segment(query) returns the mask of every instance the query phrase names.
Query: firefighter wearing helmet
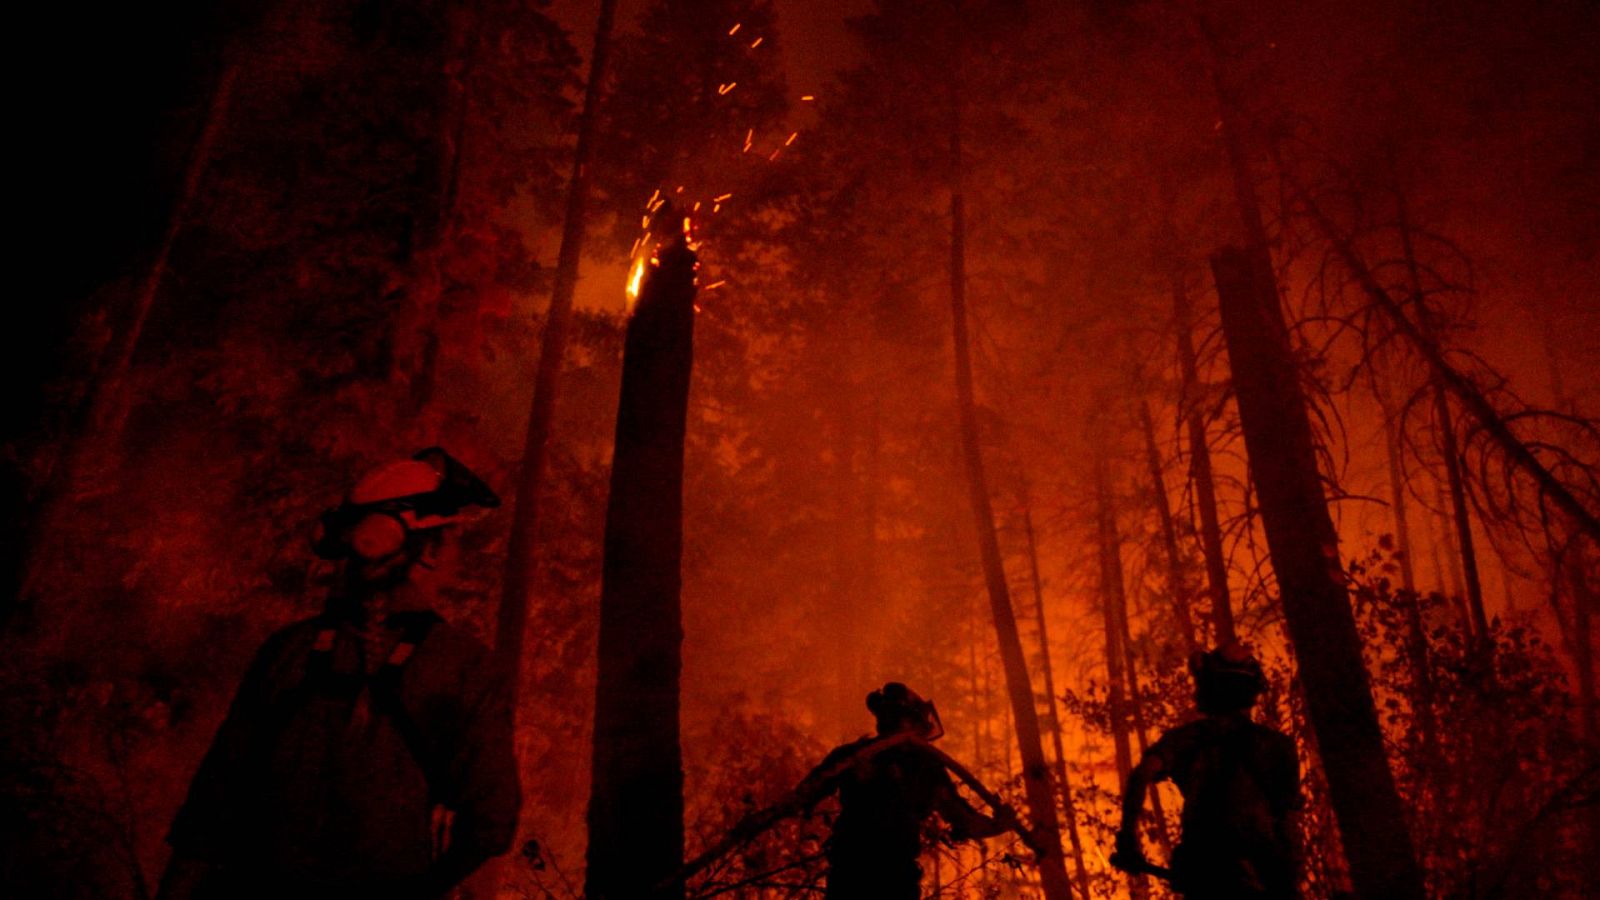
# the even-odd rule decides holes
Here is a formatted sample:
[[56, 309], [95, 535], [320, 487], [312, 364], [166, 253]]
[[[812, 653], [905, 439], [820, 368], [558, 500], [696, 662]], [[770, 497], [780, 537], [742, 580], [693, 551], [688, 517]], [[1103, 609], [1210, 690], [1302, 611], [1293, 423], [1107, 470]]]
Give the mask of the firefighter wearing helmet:
[[1299, 762], [1294, 742], [1283, 733], [1250, 720], [1250, 711], [1267, 684], [1261, 666], [1247, 648], [1235, 642], [1190, 657], [1199, 717], [1163, 733], [1130, 774], [1123, 797], [1122, 818], [1111, 863], [1129, 872], [1153, 871], [1138, 840], [1138, 824], [1148, 787], [1162, 780], [1173, 780], [1184, 799], [1181, 840], [1173, 852], [1170, 874], [1174, 888], [1186, 898], [1297, 898], [1298, 881], [1292, 816], [1301, 806]]
[[324, 613], [274, 633], [259, 651], [194, 779], [168, 838], [174, 852], [160, 889], [163, 898], [372, 896], [424, 898], [443, 896], [490, 857], [506, 852], [514, 836], [520, 802], [508, 692], [485, 647], [432, 610], [434, 593], [451, 579], [456, 527], [473, 509], [494, 508], [500, 501], [479, 478], [439, 447], [375, 469], [352, 487], [340, 505], [322, 514], [313, 548], [319, 556], [342, 563], [341, 577]]
[[918, 861], [926, 828], [935, 814], [949, 826], [952, 837], [959, 840], [983, 839], [1020, 826], [1010, 808], [1000, 807], [992, 817], [977, 810], [958, 793], [939, 754], [927, 747], [944, 733], [936, 707], [901, 682], [891, 682], [868, 695], [866, 705], [875, 718], [877, 734], [835, 748], [795, 789], [802, 808], [807, 810], [837, 791], [841, 808], [826, 845], [828, 900], [916, 900], [920, 895], [921, 870]]

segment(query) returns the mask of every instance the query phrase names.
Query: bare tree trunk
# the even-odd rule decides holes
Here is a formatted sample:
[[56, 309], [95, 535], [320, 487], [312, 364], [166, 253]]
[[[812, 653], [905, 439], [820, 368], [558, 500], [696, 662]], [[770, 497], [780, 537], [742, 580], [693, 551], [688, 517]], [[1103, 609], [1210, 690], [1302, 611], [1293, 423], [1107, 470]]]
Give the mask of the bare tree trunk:
[[1146, 454], [1154, 506], [1160, 524], [1167, 571], [1166, 587], [1172, 607], [1175, 625], [1178, 629], [1187, 654], [1193, 654], [1198, 648], [1189, 603], [1188, 589], [1179, 554], [1176, 528], [1166, 487], [1161, 456], [1156, 440], [1154, 426], [1147, 402], [1140, 400], [1140, 417], [1145, 439]]
[[[1465, 582], [1465, 593], [1472, 629], [1480, 643], [1488, 639], [1488, 629], [1476, 549], [1461, 468], [1462, 463], [1452, 414], [1444, 386], [1436, 373], [1430, 380], [1441, 454], [1445, 466], [1453, 516]], [[1424, 336], [1435, 343], [1437, 333], [1425, 301], [1403, 194], [1396, 191], [1396, 202], [1402, 246], [1410, 284], [1411, 298], [1417, 309], [1419, 328]]]
[[693, 357], [694, 257], [680, 236], [658, 252], [659, 266], [649, 271], [627, 328], [606, 527], [602, 586], [585, 897], [597, 900], [684, 896], [681, 882], [668, 891], [657, 887], [671, 881], [683, 864], [683, 780], [679, 728], [682, 627], [681, 620], [682, 490], [687, 401]]
[[547, 313], [514, 504], [514, 515], [507, 551], [506, 570], [495, 635], [495, 655], [510, 677], [513, 700], [520, 689], [521, 657], [534, 583], [535, 561], [538, 548], [538, 507], [550, 438], [585, 231], [593, 147], [608, 62], [616, 0], [601, 0], [583, 108], [580, 116], [572, 173], [569, 181], [565, 217], [550, 306]]
[[1192, 477], [1200, 522], [1201, 547], [1205, 560], [1215, 642], [1220, 645], [1236, 640], [1228, 580], [1228, 567], [1222, 541], [1206, 424], [1201, 412], [1197, 356], [1193, 346], [1191, 307], [1181, 282], [1175, 276], [1173, 290], [1182, 388], [1180, 400], [1187, 428]]
[[[1112, 735], [1119, 790], [1125, 790], [1133, 764], [1128, 717], [1129, 707], [1126, 684], [1123, 618], [1126, 606], [1125, 593], [1120, 556], [1120, 537], [1117, 527], [1103, 433], [1096, 435], [1093, 464], [1096, 504], [1097, 541], [1100, 570], [1101, 601], [1108, 682], [1108, 711]], [[1134, 897], [1141, 899], [1149, 895], [1146, 876], [1129, 873], [1127, 879]]]
[[1227, 248], [1212, 258], [1243, 432], [1286, 623], [1296, 655], [1300, 677], [1357, 893], [1368, 897], [1423, 898], [1424, 890], [1401, 800], [1388, 765], [1338, 551], [1338, 542], [1319, 474], [1308, 412], [1271, 272], [1260, 267], [1261, 253]]
[[224, 59], [188, 158], [156, 252], [134, 292], [124, 327], [115, 334], [91, 383], [61, 456], [36, 500], [26, 550], [21, 554], [20, 597], [34, 595], [42, 569], [58, 543], [72, 539], [62, 534], [67, 511], [83, 484], [117, 455], [130, 410], [128, 379], [151, 311], [168, 273], [171, 255], [179, 235], [186, 229], [217, 143], [227, 121], [240, 68], [238, 58]]
[[[1140, 683], [1138, 677], [1138, 657], [1134, 650], [1128, 615], [1124, 604], [1121, 614], [1121, 641], [1126, 661], [1125, 668], [1128, 683], [1129, 705], [1133, 731], [1142, 758], [1149, 748], [1147, 735], [1148, 727], [1144, 712]], [[1163, 802], [1158, 790], [1153, 785], [1149, 791], [1149, 799], [1152, 807], [1157, 841], [1166, 855], [1170, 857], [1173, 845], [1169, 831]]]
[[961, 441], [974, 520], [995, 629], [1013, 713], [1029, 815], [1040, 836], [1045, 853], [1038, 863], [1045, 900], [1070, 900], [1070, 887], [1061, 850], [1059, 821], [1042, 748], [1037, 709], [1001, 557], [981, 451], [972, 377], [965, 294], [965, 221], [961, 177], [960, 115], [957, 102], [951, 130], [951, 160], [953, 164], [950, 279], [957, 402]]
[[1064, 814], [1075, 868], [1075, 876], [1081, 900], [1090, 898], [1089, 884], [1074, 798], [1063, 743], [1062, 726], [1054, 679], [1035, 533], [1031, 517], [1031, 505], [1025, 497], [1023, 504], [1023, 518], [1040, 643], [1041, 663], [1047, 701], [1047, 726], [1051, 735], [1056, 779], [1062, 797]]
[[1382, 410], [1391, 499], [1391, 510], [1395, 530], [1396, 550], [1399, 560], [1403, 588], [1409, 592], [1416, 593], [1416, 585], [1413, 564], [1411, 557], [1411, 541], [1406, 499], [1403, 461], [1402, 457], [1403, 447], [1398, 413], [1386, 399], [1380, 395], [1379, 400]]

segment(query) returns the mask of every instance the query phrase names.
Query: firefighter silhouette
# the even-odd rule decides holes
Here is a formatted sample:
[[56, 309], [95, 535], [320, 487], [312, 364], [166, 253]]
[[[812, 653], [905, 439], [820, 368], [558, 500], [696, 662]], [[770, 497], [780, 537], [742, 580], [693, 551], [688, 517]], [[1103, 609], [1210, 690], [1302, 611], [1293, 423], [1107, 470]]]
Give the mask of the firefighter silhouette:
[[[1299, 896], [1291, 816], [1301, 806], [1299, 762], [1293, 741], [1282, 733], [1252, 721], [1249, 714], [1266, 682], [1260, 665], [1244, 646], [1234, 643], [1190, 657], [1199, 718], [1164, 732], [1131, 772], [1124, 793], [1121, 824], [1111, 862], [1129, 872], [1154, 871], [1169, 875], [1178, 893], [1189, 898], [1287, 898]], [[1169, 874], [1150, 865], [1139, 842], [1137, 828], [1148, 787], [1162, 780], [1173, 780], [1184, 798], [1181, 841], [1174, 851]]]
[[958, 793], [948, 773], [946, 758], [928, 745], [944, 733], [936, 708], [902, 683], [892, 681], [868, 696], [866, 705], [875, 718], [877, 734], [835, 748], [795, 789], [802, 807], [808, 809], [836, 791], [842, 807], [826, 845], [828, 900], [914, 900], [920, 896], [922, 833], [931, 816], [939, 815], [957, 839], [983, 839], [1020, 826], [1014, 812], [1002, 805], [992, 817], [977, 810]]
[[507, 688], [480, 642], [445, 622], [429, 607], [436, 591], [452, 578], [455, 526], [469, 508], [499, 505], [496, 496], [466, 468], [437, 447], [379, 468], [356, 483], [341, 505], [322, 515], [317, 555], [343, 561], [341, 585], [322, 614], [279, 630], [257, 652], [169, 833], [173, 854], [160, 888], [161, 898], [352, 897], [428, 898], [442, 896], [491, 856], [504, 852], [513, 838], [520, 801]]

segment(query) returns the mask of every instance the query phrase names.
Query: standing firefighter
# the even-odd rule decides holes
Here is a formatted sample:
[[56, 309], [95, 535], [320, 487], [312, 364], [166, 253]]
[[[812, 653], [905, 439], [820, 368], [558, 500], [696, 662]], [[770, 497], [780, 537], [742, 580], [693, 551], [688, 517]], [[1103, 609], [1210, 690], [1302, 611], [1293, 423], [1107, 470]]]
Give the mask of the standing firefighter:
[[935, 812], [949, 825], [956, 839], [981, 839], [1021, 827], [1011, 808], [999, 805], [993, 818], [978, 811], [959, 795], [946, 769], [954, 762], [929, 745], [944, 733], [934, 705], [897, 681], [869, 694], [866, 704], [876, 719], [877, 735], [846, 744], [830, 752], [796, 789], [799, 804], [808, 809], [837, 790], [842, 808], [826, 846], [828, 900], [916, 900], [920, 895], [921, 870], [917, 861], [922, 845], [922, 832]]
[[497, 507], [499, 500], [476, 476], [438, 447], [380, 468], [358, 481], [340, 506], [323, 514], [316, 552], [344, 562], [341, 584], [322, 615], [279, 630], [258, 652], [197, 774], [168, 837], [174, 852], [161, 886], [162, 898], [346, 897], [425, 898], [441, 896], [512, 842], [520, 800], [506, 687], [480, 643], [442, 620], [429, 606], [437, 590], [451, 579], [456, 556], [454, 526], [469, 507]]
[[1137, 827], [1147, 789], [1161, 780], [1172, 779], [1184, 798], [1181, 841], [1173, 854], [1171, 876], [1175, 889], [1187, 898], [1294, 898], [1298, 893], [1291, 815], [1301, 806], [1298, 756], [1291, 738], [1252, 721], [1249, 714], [1266, 682], [1260, 665], [1244, 647], [1232, 642], [1209, 652], [1197, 653], [1189, 661], [1200, 719], [1164, 732], [1129, 775], [1112, 863], [1128, 872], [1158, 871], [1147, 861], [1139, 841]]

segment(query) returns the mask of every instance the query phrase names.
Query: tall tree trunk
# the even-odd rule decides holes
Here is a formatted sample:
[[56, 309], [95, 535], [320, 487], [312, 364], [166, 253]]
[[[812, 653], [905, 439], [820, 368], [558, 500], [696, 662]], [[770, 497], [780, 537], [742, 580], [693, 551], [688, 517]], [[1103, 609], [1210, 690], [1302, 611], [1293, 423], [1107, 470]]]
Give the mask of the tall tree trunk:
[[446, 49], [439, 65], [440, 96], [438, 125], [433, 142], [432, 204], [421, 206], [414, 211], [412, 237], [394, 326], [389, 367], [391, 380], [406, 390], [406, 407], [416, 415], [432, 401], [436, 387], [445, 264], [455, 220], [460, 177], [462, 146], [469, 122], [469, 82], [476, 64], [478, 3], [474, 0], [443, 8]]
[[[1113, 742], [1119, 790], [1125, 790], [1133, 764], [1128, 716], [1129, 706], [1126, 683], [1123, 617], [1125, 613], [1126, 601], [1120, 554], [1120, 536], [1118, 532], [1103, 433], [1096, 434], [1093, 462], [1101, 602], [1108, 683], [1108, 710]], [[1146, 876], [1130, 873], [1127, 877], [1131, 892], [1140, 900], [1149, 895]]]
[[1186, 654], [1193, 654], [1198, 648], [1189, 603], [1189, 596], [1178, 547], [1176, 528], [1166, 487], [1162, 461], [1148, 404], [1140, 400], [1140, 420], [1144, 435], [1147, 463], [1154, 506], [1160, 526], [1167, 571], [1166, 586], [1173, 612], [1174, 624], [1182, 638]]
[[190, 220], [196, 200], [229, 115], [241, 62], [232, 57], [225, 59], [210, 96], [155, 253], [134, 291], [123, 328], [114, 334], [95, 373], [59, 458], [35, 501], [26, 547], [20, 555], [19, 597], [35, 595], [42, 572], [60, 544], [74, 539], [64, 533], [70, 505], [89, 478], [116, 457], [130, 411], [129, 376], [150, 314], [168, 274], [172, 251]]
[[609, 55], [616, 0], [601, 0], [583, 107], [580, 118], [552, 295], [546, 318], [514, 504], [514, 517], [508, 542], [506, 568], [495, 634], [495, 657], [509, 674], [513, 700], [520, 689], [521, 659], [529, 608], [532, 598], [538, 539], [538, 507], [549, 445], [585, 231], [593, 149]]
[[1403, 588], [1409, 592], [1416, 593], [1416, 585], [1413, 564], [1411, 557], [1411, 540], [1407, 508], [1403, 461], [1403, 445], [1398, 411], [1394, 409], [1380, 386], [1377, 391], [1382, 412], [1391, 501], [1391, 511], [1395, 530], [1396, 550], [1399, 560]]
[[670, 881], [683, 864], [683, 781], [679, 729], [682, 626], [680, 602], [682, 534], [682, 486], [687, 403], [693, 355], [695, 257], [679, 235], [657, 253], [660, 265], [648, 271], [627, 329], [605, 532], [585, 896], [594, 900], [683, 896], [682, 884], [658, 893], [656, 887]]
[[[1142, 701], [1142, 693], [1138, 675], [1138, 656], [1135, 651], [1128, 617], [1125, 605], [1121, 613], [1121, 642], [1125, 657], [1125, 669], [1128, 685], [1129, 705], [1132, 728], [1142, 758], [1149, 748], [1147, 735], [1148, 726]], [[1149, 792], [1157, 841], [1169, 858], [1173, 845], [1169, 832], [1163, 802], [1159, 792], [1153, 785]]]
[[[1480, 643], [1488, 640], [1488, 627], [1476, 550], [1462, 470], [1462, 461], [1456, 438], [1454, 422], [1445, 388], [1438, 375], [1434, 374], [1430, 380], [1441, 454], [1445, 466], [1453, 520], [1459, 546], [1471, 627]], [[1403, 193], [1396, 191], [1396, 203], [1402, 247], [1407, 270], [1412, 303], [1416, 306], [1419, 326], [1423, 336], [1437, 344], [1437, 333], [1431, 312], [1426, 305]]]
[[1038, 866], [1045, 900], [1070, 900], [1070, 886], [1062, 855], [1059, 822], [1041, 742], [1037, 710], [1002, 561], [982, 457], [974, 395], [965, 296], [965, 226], [961, 174], [960, 118], [958, 101], [951, 131], [952, 190], [950, 279], [956, 387], [960, 434], [972, 509], [993, 620], [1011, 702], [1030, 818], [1040, 835], [1045, 853]]
[[1062, 725], [1055, 685], [1035, 533], [1031, 517], [1031, 505], [1024, 496], [1023, 507], [1023, 519], [1040, 644], [1041, 664], [1047, 702], [1047, 726], [1051, 734], [1056, 780], [1061, 794], [1066, 825], [1075, 868], [1075, 876], [1081, 900], [1090, 898], [1089, 884], [1074, 798], [1063, 743]]
[[1181, 382], [1180, 404], [1183, 408], [1190, 452], [1191, 473], [1200, 523], [1201, 546], [1205, 560], [1215, 642], [1219, 645], [1234, 641], [1235, 632], [1228, 581], [1228, 566], [1223, 547], [1206, 423], [1200, 407], [1200, 389], [1197, 358], [1192, 339], [1192, 309], [1181, 281], [1174, 276], [1173, 290]]
[[1369, 897], [1422, 898], [1424, 890], [1401, 800], [1388, 765], [1338, 551], [1338, 541], [1319, 474], [1307, 406], [1271, 272], [1260, 269], [1261, 255], [1228, 247], [1212, 258], [1241, 423], [1288, 632], [1297, 658], [1300, 677], [1357, 893]]

